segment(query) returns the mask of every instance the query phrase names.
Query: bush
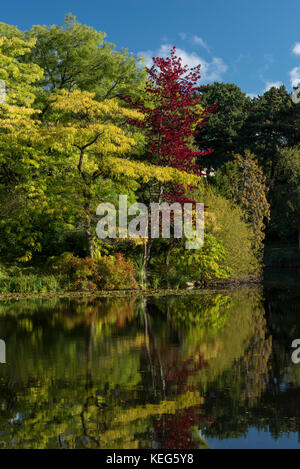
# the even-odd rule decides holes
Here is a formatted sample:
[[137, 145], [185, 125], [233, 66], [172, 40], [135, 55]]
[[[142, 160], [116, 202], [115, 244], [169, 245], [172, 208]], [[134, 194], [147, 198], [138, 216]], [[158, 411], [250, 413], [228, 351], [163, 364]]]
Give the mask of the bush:
[[80, 258], [76, 257], [71, 253], [65, 253], [61, 256], [52, 262], [52, 270], [58, 271], [69, 279], [74, 289], [78, 290], [115, 289], [130, 289], [137, 288], [137, 284], [135, 278], [135, 271], [131, 260], [126, 260], [123, 254], [118, 253], [114, 256], [110, 255], [101, 257], [96, 259], [88, 258]]
[[97, 271], [99, 275], [100, 275], [104, 282], [104, 288], [109, 289], [133, 289], [137, 288], [137, 283], [135, 277], [135, 270], [132, 261], [128, 259], [125, 259], [124, 254], [118, 253], [114, 256], [106, 256], [98, 261], [98, 267]]
[[168, 266], [167, 265], [167, 254], [170, 243], [159, 239], [155, 245], [155, 253], [152, 257], [150, 265], [152, 271], [150, 277], [153, 286], [159, 277], [159, 285], [175, 288], [185, 288], [188, 281], [203, 287], [210, 281], [216, 279], [224, 279], [230, 277], [236, 279], [244, 279], [250, 277], [257, 277], [261, 272], [261, 258], [253, 247], [254, 241], [254, 233], [251, 227], [245, 220], [241, 208], [218, 193], [216, 189], [204, 182], [200, 189], [194, 190], [188, 196], [200, 203], [204, 203], [206, 207], [205, 218], [205, 229], [204, 246], [197, 250], [186, 250], [183, 242], [175, 242], [173, 248], [170, 252]]
[[228, 258], [221, 242], [217, 240], [214, 236], [207, 234], [204, 241], [204, 246], [200, 249], [186, 251], [184, 244], [182, 244], [173, 250], [170, 260], [170, 265], [178, 275], [181, 273], [186, 276], [186, 281], [192, 281], [199, 285], [204, 286], [206, 285], [208, 280], [227, 278], [233, 272], [226, 264]]
[[152, 264], [154, 271], [159, 272], [165, 271], [164, 276], [160, 279], [161, 286], [165, 286], [169, 288], [179, 288], [186, 287], [187, 282], [192, 282], [199, 286], [206, 286], [208, 280], [228, 278], [232, 271], [227, 265], [227, 255], [225, 250], [221, 241], [218, 241], [212, 234], [205, 234], [204, 246], [200, 249], [192, 250], [186, 250], [184, 242], [178, 243], [172, 250], [169, 258], [169, 262], [167, 270], [162, 267], [165, 262], [165, 257], [164, 253], [152, 260]]
[[94, 259], [90, 258], [80, 258], [75, 256], [71, 253], [64, 253], [59, 257], [54, 259], [51, 263], [51, 267], [54, 272], [58, 272], [64, 276], [69, 279], [72, 288], [76, 290], [93, 290], [97, 289], [97, 284], [101, 283], [101, 278], [97, 276], [97, 265]]
[[261, 265], [260, 258], [257, 252], [253, 247], [255, 240], [254, 233], [250, 225], [245, 222], [242, 209], [218, 193], [217, 190], [207, 184], [203, 184], [202, 188], [193, 192], [193, 197], [200, 203], [204, 203], [207, 207], [205, 217], [205, 233], [213, 235], [217, 240], [221, 242], [226, 254], [226, 265], [230, 270], [233, 277], [240, 278], [259, 275], [261, 271]]

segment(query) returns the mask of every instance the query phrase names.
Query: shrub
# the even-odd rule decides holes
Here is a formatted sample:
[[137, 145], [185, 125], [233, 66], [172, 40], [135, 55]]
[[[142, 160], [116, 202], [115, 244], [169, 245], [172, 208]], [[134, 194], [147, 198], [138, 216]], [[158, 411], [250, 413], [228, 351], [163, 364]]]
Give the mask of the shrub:
[[131, 260], [125, 259], [123, 254], [118, 253], [114, 256], [110, 255], [97, 258], [98, 259], [86, 258], [80, 258], [76, 257], [71, 253], [65, 253], [52, 262], [52, 268], [68, 278], [72, 284], [74, 289], [79, 290], [112, 289], [128, 289], [137, 288], [137, 284], [135, 278], [135, 271]]
[[226, 264], [227, 260], [227, 256], [222, 244], [222, 242], [218, 241], [213, 235], [207, 234], [204, 241], [204, 246], [200, 249], [186, 251], [184, 244], [182, 244], [173, 250], [170, 260], [170, 266], [172, 266], [177, 274], [182, 273], [186, 275], [186, 281], [190, 280], [204, 286], [208, 280], [226, 278], [233, 272]]
[[98, 273], [104, 281], [104, 288], [109, 289], [130, 289], [137, 288], [137, 283], [135, 277], [135, 270], [132, 261], [128, 259], [125, 259], [124, 254], [118, 253], [114, 256], [105, 256], [98, 261]]
[[[222, 242], [217, 240], [213, 235], [205, 233], [204, 245], [201, 249], [191, 250], [186, 250], [184, 242], [177, 243], [175, 247], [173, 248], [169, 257], [169, 262], [167, 270], [161, 280], [161, 285], [174, 288], [178, 288], [185, 287], [187, 282], [193, 282], [198, 285], [205, 286], [208, 280], [226, 278], [233, 272], [227, 265], [227, 255]], [[165, 256], [164, 253], [151, 261], [155, 271], [160, 272], [164, 270], [163, 265], [165, 261]]]
[[237, 279], [258, 276], [261, 271], [261, 264], [259, 255], [253, 247], [255, 236], [250, 224], [245, 221], [241, 208], [218, 193], [216, 189], [204, 182], [199, 189], [191, 191], [190, 197], [200, 203], [204, 203], [206, 207], [205, 218], [205, 229], [204, 246], [197, 250], [186, 250], [183, 242], [174, 242], [173, 248], [169, 251], [170, 243], [159, 239], [155, 245], [155, 253], [150, 261], [151, 271], [151, 278], [160, 278], [160, 285], [175, 288], [186, 287], [186, 282], [192, 282], [198, 285], [204, 286], [211, 280], [231, 277]]
[[53, 270], [65, 276], [70, 280], [72, 287], [76, 290], [93, 290], [97, 289], [97, 285], [101, 284], [101, 278], [97, 274], [97, 264], [95, 260], [91, 258], [80, 258], [75, 256], [71, 253], [64, 253], [59, 257], [53, 260], [52, 261], [51, 266]]
[[226, 254], [226, 266], [231, 269], [232, 276], [239, 278], [261, 274], [261, 265], [259, 256], [253, 246], [255, 242], [255, 236], [252, 228], [244, 219], [242, 209], [218, 193], [217, 190], [207, 184], [203, 184], [202, 188], [193, 192], [193, 196], [198, 202], [203, 203], [207, 206], [205, 217], [205, 233], [213, 235], [217, 240], [221, 242]]

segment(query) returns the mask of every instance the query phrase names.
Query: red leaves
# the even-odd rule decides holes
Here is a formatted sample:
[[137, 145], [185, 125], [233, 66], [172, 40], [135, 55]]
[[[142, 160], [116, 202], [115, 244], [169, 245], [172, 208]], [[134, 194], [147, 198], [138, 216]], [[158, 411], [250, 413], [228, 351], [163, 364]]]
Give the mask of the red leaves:
[[149, 158], [154, 159], [157, 164], [164, 166], [170, 166], [183, 171], [201, 175], [197, 161], [200, 155], [211, 153], [212, 149], [197, 151], [192, 150], [193, 136], [198, 126], [203, 126], [207, 115], [215, 110], [215, 105], [211, 108], [201, 108], [198, 82], [200, 78], [200, 65], [190, 69], [182, 64], [182, 59], [176, 56], [176, 46], [171, 49], [169, 58], [153, 57], [153, 66], [147, 69], [149, 76], [145, 94], [154, 102], [154, 107], [144, 105], [140, 102], [134, 104], [130, 97], [124, 98], [127, 103], [133, 106], [145, 115], [144, 122], [135, 122], [131, 120], [131, 124], [144, 128], [149, 138]]
[[[200, 78], [200, 65], [189, 70], [187, 66], [182, 66], [182, 59], [176, 56], [176, 48], [172, 47], [169, 58], [153, 58], [154, 65], [148, 70], [149, 76], [146, 92], [153, 96], [157, 104], [154, 109], [147, 109], [147, 117], [143, 124], [150, 138], [150, 151], [151, 155], [158, 157], [158, 163], [163, 165], [171, 166], [185, 171], [198, 173], [198, 166], [195, 160], [199, 153], [192, 150], [189, 144], [197, 125], [204, 125], [204, 118], [214, 109], [199, 109], [200, 95], [195, 93], [199, 90], [198, 82]], [[202, 150], [201, 154], [206, 154]]]
[[[192, 405], [189, 407], [177, 410], [175, 414], [165, 414], [154, 420], [155, 439], [158, 443], [158, 448], [173, 449], [196, 449], [199, 445], [199, 441], [194, 441], [192, 431], [193, 427], [199, 424], [199, 422], [211, 422], [211, 419], [201, 414], [201, 405]], [[196, 361], [192, 358], [186, 359], [179, 367], [177, 360], [171, 361], [165, 374], [166, 380], [168, 386], [173, 385], [177, 386], [177, 391], [180, 393], [193, 390], [193, 386], [186, 385], [190, 376], [195, 376], [199, 371], [207, 366], [207, 362], [201, 357]]]

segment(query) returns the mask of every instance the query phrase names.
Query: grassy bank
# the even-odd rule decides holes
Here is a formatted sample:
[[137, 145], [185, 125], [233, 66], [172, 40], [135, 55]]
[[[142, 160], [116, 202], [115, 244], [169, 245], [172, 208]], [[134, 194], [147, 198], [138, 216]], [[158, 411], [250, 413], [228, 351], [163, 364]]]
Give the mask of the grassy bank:
[[112, 296], [135, 295], [141, 293], [148, 295], [183, 294], [194, 294], [201, 291], [226, 288], [234, 288], [239, 285], [245, 284], [249, 285], [257, 283], [261, 280], [259, 277], [248, 276], [243, 278], [236, 278], [232, 277], [225, 279], [215, 279], [210, 281], [204, 286], [195, 285], [193, 288], [189, 287], [170, 286], [169, 288], [163, 287], [159, 287], [155, 288], [150, 284], [146, 291], [135, 284], [135, 287], [126, 288], [120, 284], [112, 288], [82, 288], [82, 284], [75, 282], [67, 275], [60, 272], [50, 273], [45, 268], [37, 267], [18, 267], [16, 266], [3, 268], [3, 264], [0, 271], [0, 299], [4, 299], [15, 298], [13, 299], [47, 297], [56, 296], [60, 297], [69, 296], [73, 297], [88, 296]]
[[[29, 293], [12, 293], [0, 294], [0, 301], [13, 300], [15, 301], [24, 299], [55, 298], [84, 298], [82, 297], [98, 298], [122, 297], [129, 296], [131, 297], [139, 295], [148, 297], [155, 296], [166, 296], [170, 295], [175, 296], [183, 296], [202, 295], [220, 292], [227, 292], [230, 290], [237, 288], [237, 284], [230, 283], [229, 285], [221, 284], [212, 286], [208, 288], [198, 288], [182, 290], [176, 289], [159, 289], [137, 290], [127, 290], [95, 291], [91, 292], [83, 291], [73, 292], [75, 291], [53, 292]], [[239, 284], [239, 287], [243, 286], [248, 289], [258, 288], [258, 284], [253, 282], [248, 284], [244, 283], [243, 285]]]
[[39, 267], [33, 267], [5, 266], [1, 263], [0, 270], [0, 294], [3, 295], [13, 293], [27, 294], [38, 293], [46, 293], [51, 292], [55, 293], [64, 291], [71, 290], [71, 283], [67, 276], [56, 273], [50, 273]]

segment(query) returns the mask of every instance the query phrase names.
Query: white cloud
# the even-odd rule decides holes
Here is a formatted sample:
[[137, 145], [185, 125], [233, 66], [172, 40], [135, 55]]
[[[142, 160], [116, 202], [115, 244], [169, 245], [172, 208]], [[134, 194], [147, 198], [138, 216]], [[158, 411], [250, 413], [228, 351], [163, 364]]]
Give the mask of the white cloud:
[[209, 52], [209, 48], [206, 42], [200, 37], [196, 35], [194, 35], [191, 40], [192, 43], [196, 45], [199, 45]]
[[191, 36], [186, 34], [187, 33], [181, 32], [177, 34], [183, 41], [187, 40], [192, 44], [198, 46], [200, 46], [210, 53], [210, 49], [207, 43], [200, 37], [196, 35]]
[[293, 87], [297, 87], [299, 85], [300, 81], [300, 67], [294, 67], [289, 73], [291, 82], [291, 86]]
[[202, 78], [206, 81], [221, 81], [222, 79], [222, 75], [226, 72], [228, 68], [226, 64], [224, 63], [222, 58], [214, 57], [213, 58], [211, 62], [209, 62], [205, 63], [205, 69], [203, 63], [203, 69], [204, 73]]
[[154, 54], [154, 51], [149, 50], [147, 51], [143, 51], [138, 53], [138, 57], [143, 57], [144, 59], [143, 66], [149, 67], [149, 68], [153, 65], [152, 58], [152, 57], [157, 54]]
[[295, 55], [300, 55], [300, 43], [299, 42], [295, 43], [295, 44], [292, 51]]
[[[176, 55], [182, 59], [182, 65], [188, 65], [188, 68], [195, 67], [201, 63], [201, 81], [207, 82], [220, 81], [222, 80], [222, 75], [226, 72], [228, 68], [226, 64], [224, 63], [222, 58], [217, 57], [213, 57], [211, 61], [207, 61], [202, 58], [195, 52], [189, 52], [180, 48], [176, 48]], [[162, 44], [157, 51], [154, 52], [150, 50], [143, 52], [141, 52], [137, 55], [142, 56], [146, 59], [144, 63], [147, 67], [151, 67], [153, 63], [151, 58], [154, 56], [165, 57], [169, 56], [172, 46], [169, 44]]]
[[269, 90], [273, 87], [278, 88], [282, 85], [282, 82], [278, 81], [274, 81], [276, 82], [267, 82], [265, 87], [264, 92], [268, 91]]

